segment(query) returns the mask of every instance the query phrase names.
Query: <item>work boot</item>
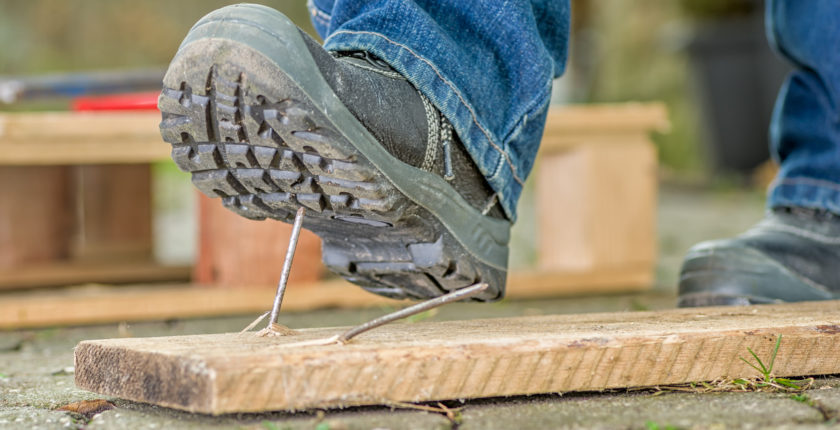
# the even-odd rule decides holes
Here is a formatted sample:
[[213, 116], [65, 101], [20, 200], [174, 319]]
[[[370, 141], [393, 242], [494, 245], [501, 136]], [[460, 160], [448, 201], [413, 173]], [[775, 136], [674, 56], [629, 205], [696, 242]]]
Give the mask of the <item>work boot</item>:
[[258, 5], [235, 5], [208, 14], [191, 29], [168, 68], [159, 102], [163, 118], [160, 127], [163, 139], [173, 145], [172, 158], [181, 169], [192, 173], [192, 183], [209, 197], [219, 197], [227, 208], [249, 219], [273, 219], [291, 223], [299, 206], [307, 208], [303, 225], [323, 238], [322, 258], [328, 268], [369, 291], [394, 298], [427, 299], [481, 281], [491, 285], [478, 300], [499, 300], [504, 294], [510, 226], [495, 195], [442, 114], [401, 75], [383, 61], [365, 52], [328, 52], [277, 11]]
[[779, 208], [768, 212], [764, 219], [747, 232], [735, 238], [701, 243], [690, 249], [681, 270], [679, 289], [679, 307], [726, 305], [742, 305], [836, 299], [840, 298], [840, 216], [825, 211], [801, 208]]

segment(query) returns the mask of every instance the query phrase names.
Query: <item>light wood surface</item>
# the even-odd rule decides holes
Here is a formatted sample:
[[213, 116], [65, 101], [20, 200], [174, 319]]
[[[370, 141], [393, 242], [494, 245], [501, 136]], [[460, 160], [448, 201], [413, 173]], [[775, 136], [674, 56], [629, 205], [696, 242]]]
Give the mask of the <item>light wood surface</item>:
[[[540, 148], [540, 152], [550, 152], [581, 144], [622, 144], [621, 136], [646, 136], [652, 132], [667, 132], [670, 127], [666, 106], [662, 103], [631, 103], [584, 105], [568, 105], [550, 109], [548, 115], [542, 142]], [[599, 136], [612, 136], [612, 139], [600, 139]]]
[[656, 260], [657, 163], [655, 146], [646, 137], [625, 136], [620, 138], [621, 144], [611, 145], [582, 145], [569, 148], [565, 151], [544, 154], [537, 169], [536, 194], [538, 237], [538, 262], [540, 270], [569, 271], [586, 271], [613, 270], [631, 267], [646, 267], [652, 274]]
[[840, 373], [840, 314], [837, 301], [733, 308], [689, 309], [653, 312], [545, 316], [389, 325], [362, 335], [346, 345], [299, 345], [303, 342], [324, 339], [343, 331], [337, 328], [299, 330], [298, 334], [281, 337], [261, 337], [254, 333], [82, 341], [75, 349], [75, 380], [78, 387], [99, 393], [180, 409], [211, 414], [319, 408], [578, 391], [589, 391], [758, 376], [740, 357], [749, 357], [748, 346], [767, 362], [778, 335], [784, 335], [774, 366], [775, 377]]
[[[270, 309], [277, 288], [231, 288], [181, 284], [167, 285], [103, 286], [70, 288], [56, 291], [38, 291], [0, 294], [0, 329], [107, 323], [246, 314], [256, 314]], [[642, 268], [626, 271], [600, 271], [596, 273], [558, 274], [546, 273], [514, 274], [509, 282], [507, 297], [525, 299], [558, 296], [646, 290], [652, 281], [650, 271]], [[325, 308], [356, 308], [383, 305], [401, 306], [412, 302], [392, 300], [369, 293], [343, 280], [331, 280], [312, 283], [289, 283], [282, 306], [284, 311], [301, 311]], [[0, 288], [4, 278], [0, 273]], [[188, 270], [179, 268], [185, 275]]]
[[14, 113], [0, 114], [0, 165], [49, 165], [147, 163], [169, 159], [170, 146], [161, 140], [158, 127], [160, 114], [156, 112], [133, 112], [119, 113], [101, 112], [89, 113], [67, 112], [45, 112], [41, 113]]
[[667, 131], [669, 127], [666, 107], [661, 103], [623, 103], [619, 104], [568, 106], [554, 108], [549, 113], [535, 171], [538, 243], [538, 267], [540, 272], [551, 271], [561, 273], [589, 272], [594, 273], [636, 270], [646, 270], [653, 276], [656, 259], [657, 155], [650, 133]]
[[[37, 264], [23, 264], [10, 268], [0, 268], [0, 291], [13, 289], [75, 285], [92, 282], [107, 283], [125, 283], [175, 281], [186, 281], [190, 278], [191, 268], [187, 266], [164, 266], [150, 260], [124, 261], [112, 261], [108, 262], [96, 261], [78, 262], [62, 260], [44, 262]], [[0, 306], [12, 300], [11, 296], [0, 295]], [[50, 293], [33, 293], [45, 300], [49, 300]], [[106, 291], [118, 292], [119, 286], [107, 287]], [[120, 311], [115, 309], [115, 316]], [[69, 308], [67, 312], [73, 312]]]
[[[276, 289], [258, 288], [231, 288], [178, 284], [168, 285], [101, 286], [79, 287], [57, 291], [36, 291], [16, 294], [8, 293], [0, 295], [0, 329], [110, 323], [125, 321], [141, 321], [249, 314], [257, 314], [270, 310]], [[311, 286], [290, 284], [286, 292], [283, 305], [283, 311], [297, 311], [331, 307], [342, 308], [353, 308], [386, 304], [397, 304], [401, 302], [374, 295], [342, 281], [326, 281]]]

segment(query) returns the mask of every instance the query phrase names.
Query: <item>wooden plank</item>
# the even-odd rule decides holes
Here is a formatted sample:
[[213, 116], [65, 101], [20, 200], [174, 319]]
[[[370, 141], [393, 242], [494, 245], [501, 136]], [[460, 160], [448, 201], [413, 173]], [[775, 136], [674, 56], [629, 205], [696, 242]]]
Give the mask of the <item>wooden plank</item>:
[[156, 112], [133, 112], [117, 113], [105, 112], [85, 113], [63, 112], [45, 112], [41, 113], [16, 113], [0, 114], [0, 165], [56, 165], [148, 163], [169, 159], [170, 146], [160, 139], [159, 130], [160, 114]]
[[[0, 294], [0, 329], [7, 329], [154, 320], [232, 315], [263, 312], [269, 309], [275, 294], [276, 288], [229, 288], [183, 284], [161, 285], [105, 286], [74, 288], [57, 291], [40, 291]], [[514, 274], [509, 283], [507, 298], [524, 299], [617, 292], [638, 291], [648, 289], [653, 282], [651, 272], [644, 267], [594, 273], [558, 274], [548, 273]], [[384, 305], [400, 306], [411, 302], [389, 299], [369, 293], [343, 280], [331, 280], [314, 283], [291, 283], [286, 291], [283, 306], [283, 311], [301, 311], [325, 308], [357, 308]], [[0, 289], [3, 285], [3, 275], [0, 275]]]
[[[186, 266], [164, 266], [150, 260], [111, 262], [74, 262], [66, 261], [58, 261], [46, 262], [39, 264], [23, 264], [7, 268], [0, 268], [0, 291], [4, 290], [37, 287], [76, 285], [89, 282], [110, 283], [178, 281], [184, 281], [189, 279], [192, 267]], [[5, 296], [1, 296], [0, 301], [6, 301]]]
[[[0, 295], [0, 329], [107, 323], [126, 321], [142, 321], [261, 313], [270, 309], [276, 289], [258, 288], [244, 288], [240, 289], [178, 284], [169, 285], [101, 286], [81, 287], [60, 291], [7, 294]], [[300, 285], [290, 285], [286, 292], [283, 305], [283, 311], [297, 311], [328, 307], [339, 308], [354, 308], [387, 304], [398, 304], [402, 302], [374, 295], [343, 281], [325, 281], [312, 286]]]
[[75, 350], [75, 382], [81, 388], [103, 394], [190, 411], [212, 414], [339, 407], [360, 405], [598, 390], [757, 376], [755, 371], [738, 358], [748, 356], [748, 347], [767, 360], [779, 335], [784, 337], [773, 367], [776, 377], [839, 373], [840, 369], [840, 314], [837, 301], [733, 308], [686, 309], [657, 312], [563, 315], [389, 325], [365, 334], [346, 345], [303, 345], [299, 342], [324, 339], [341, 332], [342, 328], [306, 329], [285, 337], [261, 337], [254, 333], [81, 341]]

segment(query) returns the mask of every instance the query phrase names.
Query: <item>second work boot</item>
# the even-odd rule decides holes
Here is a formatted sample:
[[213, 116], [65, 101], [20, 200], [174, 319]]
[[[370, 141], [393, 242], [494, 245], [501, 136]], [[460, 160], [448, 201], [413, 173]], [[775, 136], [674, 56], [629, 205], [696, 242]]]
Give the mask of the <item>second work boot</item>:
[[206, 195], [220, 198], [226, 207], [247, 218], [291, 221], [298, 207], [307, 207], [304, 226], [323, 238], [323, 260], [329, 269], [372, 292], [391, 297], [426, 299], [481, 281], [490, 284], [479, 300], [497, 300], [504, 295], [510, 222], [505, 218], [494, 194], [441, 113], [401, 75], [379, 59], [364, 52], [328, 52], [277, 11], [258, 5], [235, 5], [218, 10], [202, 18], [187, 34], [167, 71], [159, 104], [163, 117], [160, 127], [163, 139], [172, 144], [172, 157], [181, 169], [192, 173], [192, 182]]
[[725, 305], [742, 305], [834, 299], [840, 298], [840, 217], [829, 212], [802, 208], [778, 208], [769, 212], [762, 221], [745, 233], [735, 238], [701, 243], [689, 250], [681, 271], [679, 287], [679, 307]]

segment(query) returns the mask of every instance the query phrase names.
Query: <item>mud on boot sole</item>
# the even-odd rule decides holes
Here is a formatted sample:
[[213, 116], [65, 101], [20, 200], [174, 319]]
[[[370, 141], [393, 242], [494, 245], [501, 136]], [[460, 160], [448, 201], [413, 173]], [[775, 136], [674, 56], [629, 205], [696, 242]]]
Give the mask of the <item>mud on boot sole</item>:
[[[172, 158], [180, 169], [191, 173], [194, 185], [206, 195], [220, 198], [227, 208], [249, 219], [270, 219], [291, 222], [298, 207], [308, 208], [304, 226], [323, 238], [323, 259], [328, 268], [371, 292], [395, 298], [428, 299], [482, 280], [492, 286], [479, 300], [498, 300], [504, 293], [507, 238], [497, 224], [492, 232], [475, 231], [467, 232], [496, 252], [477, 258], [481, 245], [466, 249], [462, 242], [473, 239], [455, 236], [446, 224], [465, 224], [475, 213], [454, 213], [458, 219], [442, 219], [427, 208], [442, 203], [422, 198], [431, 191], [421, 190], [410, 197], [403, 191], [412, 189], [410, 184], [394, 184], [395, 174], [421, 180], [440, 188], [434, 181], [443, 179], [402, 163], [379, 147], [380, 154], [367, 142], [360, 148], [359, 141], [373, 138], [332, 93], [324, 94], [328, 88], [307, 51], [288, 46], [303, 42], [295, 27], [277, 12], [246, 4], [219, 10], [202, 19], [191, 30], [169, 67], [158, 104], [163, 116], [160, 126], [163, 139], [172, 145]], [[387, 156], [393, 172], [385, 172], [370, 159]], [[300, 57], [286, 62], [272, 61], [294, 53]], [[504, 246], [504, 263], [499, 265], [499, 245]], [[291, 52], [271, 52], [280, 45]]]

